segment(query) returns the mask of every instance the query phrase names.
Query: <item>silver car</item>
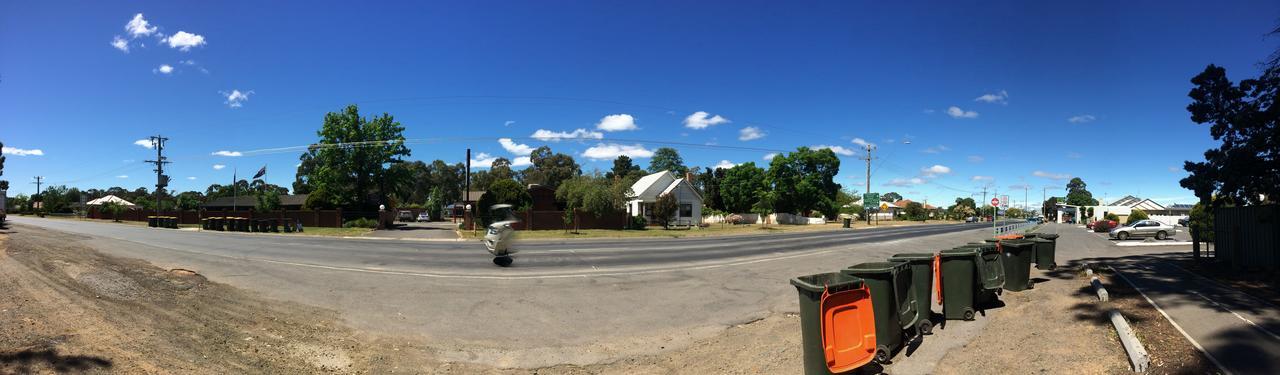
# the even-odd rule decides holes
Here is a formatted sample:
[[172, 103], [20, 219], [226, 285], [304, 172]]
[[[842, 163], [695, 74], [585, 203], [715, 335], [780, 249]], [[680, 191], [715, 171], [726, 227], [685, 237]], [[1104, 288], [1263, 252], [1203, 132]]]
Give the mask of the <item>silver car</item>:
[[1112, 229], [1109, 233], [1109, 237], [1113, 239], [1126, 240], [1132, 238], [1154, 237], [1159, 240], [1167, 239], [1171, 235], [1176, 233], [1176, 227], [1153, 220], [1143, 220], [1130, 224]]

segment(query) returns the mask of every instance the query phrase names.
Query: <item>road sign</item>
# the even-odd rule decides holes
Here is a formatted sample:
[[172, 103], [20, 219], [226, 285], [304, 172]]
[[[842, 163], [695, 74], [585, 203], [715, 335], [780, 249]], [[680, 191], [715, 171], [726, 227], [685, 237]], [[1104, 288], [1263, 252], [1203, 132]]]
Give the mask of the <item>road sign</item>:
[[880, 193], [865, 193], [863, 196], [863, 203], [864, 209], [874, 209], [880, 206]]
[[993, 197], [990, 202], [993, 207], [999, 207], [1000, 205], [1000, 200], [997, 198]]
[[1007, 195], [1001, 195], [1000, 198], [1000, 206], [1005, 207], [1009, 207], [1009, 196]]

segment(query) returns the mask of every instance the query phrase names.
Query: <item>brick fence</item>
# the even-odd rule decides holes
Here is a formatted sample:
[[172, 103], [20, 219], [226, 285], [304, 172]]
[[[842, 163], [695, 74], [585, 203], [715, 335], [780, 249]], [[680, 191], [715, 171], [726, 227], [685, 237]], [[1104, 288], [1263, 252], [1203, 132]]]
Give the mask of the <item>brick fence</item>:
[[[281, 219], [290, 218], [296, 220], [305, 227], [341, 227], [346, 216], [349, 220], [351, 216], [365, 217], [365, 213], [359, 212], [344, 212], [340, 209], [336, 210], [282, 210], [270, 212], [260, 212], [249, 210], [225, 211], [162, 211], [157, 215], [156, 211], [135, 209], [122, 211], [117, 219], [124, 221], [146, 221], [147, 216], [167, 216], [178, 217], [178, 224], [200, 224], [201, 219], [207, 217], [241, 217], [253, 219]], [[94, 219], [113, 219], [109, 213], [99, 212], [98, 207], [90, 207], [87, 217]]]

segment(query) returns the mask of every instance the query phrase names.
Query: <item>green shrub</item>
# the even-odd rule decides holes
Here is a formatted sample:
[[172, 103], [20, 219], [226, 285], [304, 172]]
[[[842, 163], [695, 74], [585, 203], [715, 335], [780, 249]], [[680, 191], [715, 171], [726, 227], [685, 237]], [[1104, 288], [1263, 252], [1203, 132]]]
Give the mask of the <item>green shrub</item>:
[[377, 228], [377, 220], [369, 218], [356, 218], [358, 219], [349, 220], [345, 222], [343, 226], [346, 228]]
[[1108, 213], [1104, 216], [1104, 220], [1110, 220], [1114, 221], [1119, 222], [1119, 216], [1113, 213]]
[[1138, 221], [1150, 219], [1147, 213], [1140, 209], [1133, 209], [1129, 216], [1128, 215], [1126, 224], [1130, 224], [1134, 223]]

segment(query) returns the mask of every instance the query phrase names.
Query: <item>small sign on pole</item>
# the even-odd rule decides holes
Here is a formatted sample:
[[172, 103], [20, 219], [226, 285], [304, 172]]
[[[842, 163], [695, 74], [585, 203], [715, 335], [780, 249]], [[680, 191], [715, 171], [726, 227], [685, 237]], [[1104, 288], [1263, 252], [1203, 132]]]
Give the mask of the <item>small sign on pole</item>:
[[999, 207], [1001, 202], [1000, 199], [993, 197], [990, 202], [993, 207]]

